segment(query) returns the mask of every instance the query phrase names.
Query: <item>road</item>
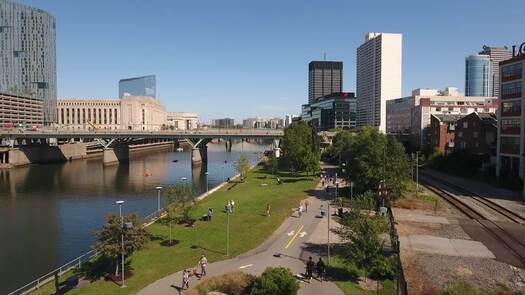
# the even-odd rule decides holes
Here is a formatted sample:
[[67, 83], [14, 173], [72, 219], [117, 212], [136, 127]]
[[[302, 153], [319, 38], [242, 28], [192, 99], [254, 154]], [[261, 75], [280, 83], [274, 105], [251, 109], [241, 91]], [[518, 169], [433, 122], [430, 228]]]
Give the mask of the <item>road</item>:
[[[207, 268], [208, 276], [216, 276], [232, 271], [239, 270], [259, 276], [268, 266], [284, 266], [290, 268], [294, 274], [300, 274], [305, 272], [305, 263], [310, 255], [317, 261], [317, 257], [314, 253], [326, 254], [327, 230], [327, 218], [320, 218], [320, 207], [323, 203], [325, 209], [328, 203], [324, 200], [326, 196], [319, 187], [314, 196], [308, 196], [309, 210], [300, 217], [295, 213], [286, 219], [270, 238], [257, 248], [235, 258], [209, 264]], [[182, 273], [178, 272], [158, 280], [141, 290], [138, 295], [166, 294], [178, 294], [182, 278]], [[330, 294], [345, 294], [332, 282], [320, 282], [314, 279], [309, 283], [301, 281], [299, 294], [309, 295]], [[198, 281], [193, 277], [190, 283], [190, 287], [195, 285]], [[335, 235], [331, 233], [331, 241], [339, 241]]]

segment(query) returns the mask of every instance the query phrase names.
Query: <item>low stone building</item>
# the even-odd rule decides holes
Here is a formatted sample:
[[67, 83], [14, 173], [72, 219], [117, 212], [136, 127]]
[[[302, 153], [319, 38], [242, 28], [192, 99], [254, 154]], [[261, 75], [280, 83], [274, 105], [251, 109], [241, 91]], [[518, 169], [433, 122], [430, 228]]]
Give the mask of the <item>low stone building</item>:
[[60, 99], [57, 101], [58, 113], [57, 124], [59, 129], [72, 130], [118, 130], [157, 131], [167, 126], [167, 114], [166, 107], [158, 100], [148, 96], [125, 96], [121, 99]]
[[167, 112], [167, 120], [166, 124], [168, 129], [181, 130], [189, 130], [197, 128], [198, 122], [198, 116], [196, 113], [188, 112]]

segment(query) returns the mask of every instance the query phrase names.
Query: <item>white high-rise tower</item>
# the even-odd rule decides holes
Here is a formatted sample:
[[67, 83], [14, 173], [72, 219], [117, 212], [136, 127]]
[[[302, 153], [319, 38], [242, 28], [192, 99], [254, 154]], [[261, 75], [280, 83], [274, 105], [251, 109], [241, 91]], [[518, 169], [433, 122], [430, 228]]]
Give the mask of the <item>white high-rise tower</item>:
[[386, 132], [386, 101], [390, 99], [398, 98], [402, 96], [402, 34], [386, 33], [368, 33], [363, 44], [357, 50], [357, 127], [374, 126], [384, 133]]

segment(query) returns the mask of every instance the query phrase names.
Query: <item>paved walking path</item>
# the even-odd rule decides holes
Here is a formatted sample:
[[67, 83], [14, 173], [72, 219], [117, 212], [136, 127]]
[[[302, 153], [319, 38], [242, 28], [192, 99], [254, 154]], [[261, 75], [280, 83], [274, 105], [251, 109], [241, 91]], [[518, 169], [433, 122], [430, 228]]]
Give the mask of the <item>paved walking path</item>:
[[[259, 276], [268, 266], [284, 266], [290, 268], [294, 274], [304, 273], [306, 261], [310, 255], [316, 262], [318, 256], [312, 253], [326, 253], [326, 246], [328, 226], [326, 217], [320, 219], [320, 206], [324, 205], [326, 209], [327, 203], [323, 198], [325, 194], [319, 186], [314, 195], [308, 197], [309, 206], [307, 212], [298, 217], [296, 213], [286, 219], [270, 238], [257, 248], [239, 256], [231, 259], [209, 264], [207, 268], [208, 276], [216, 276], [232, 271], [239, 270]], [[177, 272], [154, 282], [140, 291], [138, 295], [179, 294], [182, 278], [182, 272]], [[345, 294], [332, 282], [320, 282], [314, 279], [311, 283], [301, 282], [300, 294], [308, 295], [333, 294]], [[192, 277], [190, 288], [199, 282], [196, 278]], [[331, 242], [338, 242], [338, 238], [334, 233], [331, 237]]]

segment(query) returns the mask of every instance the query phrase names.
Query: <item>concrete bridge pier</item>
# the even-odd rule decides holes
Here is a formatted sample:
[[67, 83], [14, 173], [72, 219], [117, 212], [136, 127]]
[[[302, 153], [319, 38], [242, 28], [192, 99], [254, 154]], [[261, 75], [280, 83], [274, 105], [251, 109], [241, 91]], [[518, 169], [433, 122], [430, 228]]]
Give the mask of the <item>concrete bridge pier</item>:
[[117, 164], [121, 162], [128, 162], [129, 160], [129, 146], [127, 145], [117, 145], [119, 146], [108, 147], [104, 148], [103, 153], [103, 163], [105, 166], [108, 165], [113, 165]]
[[186, 138], [187, 142], [191, 145], [192, 149], [191, 154], [191, 159], [192, 167], [195, 166], [207, 165], [207, 145], [211, 140], [211, 138], [202, 138], [198, 139]]
[[226, 140], [225, 141], [226, 151], [229, 152], [233, 151], [232, 150], [232, 147], [233, 143], [231, 138], [230, 138]]

